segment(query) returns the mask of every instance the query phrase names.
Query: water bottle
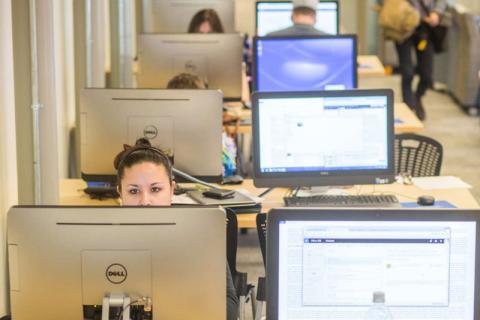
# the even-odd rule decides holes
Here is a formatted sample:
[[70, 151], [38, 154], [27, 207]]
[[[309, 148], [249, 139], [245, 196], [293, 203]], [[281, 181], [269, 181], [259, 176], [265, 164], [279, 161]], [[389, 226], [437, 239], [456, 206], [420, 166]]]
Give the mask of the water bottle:
[[392, 320], [393, 318], [389, 310], [385, 305], [385, 296], [384, 292], [374, 292], [373, 295], [373, 303], [371, 307], [369, 309], [366, 314], [365, 320]]

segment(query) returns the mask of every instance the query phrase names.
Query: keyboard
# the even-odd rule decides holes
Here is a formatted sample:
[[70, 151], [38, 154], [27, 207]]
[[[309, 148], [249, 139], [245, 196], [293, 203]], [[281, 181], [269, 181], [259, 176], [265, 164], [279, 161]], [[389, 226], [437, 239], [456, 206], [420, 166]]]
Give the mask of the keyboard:
[[284, 197], [284, 202], [287, 207], [374, 207], [385, 208], [400, 207], [400, 204], [396, 196], [392, 195], [314, 195], [316, 196], [298, 197]]

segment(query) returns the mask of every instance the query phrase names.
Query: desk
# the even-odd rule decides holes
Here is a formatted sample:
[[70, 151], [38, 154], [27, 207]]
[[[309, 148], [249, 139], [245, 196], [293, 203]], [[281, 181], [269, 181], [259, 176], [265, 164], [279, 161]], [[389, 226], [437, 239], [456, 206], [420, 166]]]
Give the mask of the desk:
[[[402, 102], [394, 104], [394, 115], [395, 119], [394, 128], [396, 134], [403, 133], [417, 133], [421, 132], [424, 128], [423, 124], [406, 104]], [[237, 105], [237, 106], [232, 105], [231, 112], [237, 114], [241, 120], [251, 123], [251, 110], [243, 108]], [[247, 134], [251, 134], [251, 124], [240, 124], [238, 128], [237, 133]], [[232, 126], [231, 130], [235, 129]]]
[[374, 77], [385, 76], [385, 71], [384, 67], [382, 63], [378, 57], [374, 55], [359, 55], [357, 59], [358, 68], [357, 69], [359, 77]]
[[[413, 185], [393, 184], [392, 185], [360, 186], [350, 187], [344, 189], [350, 194], [371, 194], [388, 193], [395, 194], [398, 198], [400, 202], [415, 202], [417, 197], [421, 195], [430, 195], [434, 196], [436, 200], [446, 200], [458, 208], [467, 209], [480, 208], [477, 202], [468, 189], [447, 189], [423, 190]], [[86, 187], [86, 183], [80, 179], [65, 179], [60, 181], [60, 205], [95, 206], [104, 206], [119, 205], [118, 200], [113, 199], [99, 200], [91, 199], [81, 190]], [[284, 188], [279, 188], [274, 190], [265, 197], [262, 203], [262, 212], [268, 212], [271, 208], [283, 207], [283, 196], [289, 191]], [[240, 228], [256, 228], [256, 214], [238, 214], [238, 223]], [[223, 188], [238, 189], [245, 189], [254, 195], [258, 195], [267, 189], [259, 189], [254, 186], [252, 179], [246, 179], [243, 184], [235, 186], [223, 186]]]
[[[476, 200], [468, 189], [447, 189], [425, 190], [419, 188], [413, 185], [405, 185], [396, 183], [389, 185], [376, 185], [356, 186], [343, 189], [350, 194], [375, 194], [388, 193], [396, 195], [400, 202], [416, 202], [417, 197], [421, 195], [431, 195], [437, 200], [444, 200], [449, 202], [458, 208], [465, 209], [475, 209], [480, 207]], [[274, 190], [265, 197], [262, 203], [262, 212], [267, 212], [273, 208], [283, 207], [283, 198], [287, 193], [289, 189], [279, 188]], [[239, 228], [256, 228], [256, 214], [239, 214], [237, 216]], [[239, 186], [231, 187], [231, 189], [240, 188], [247, 189], [253, 194], [258, 195], [267, 189], [258, 189], [254, 187], [252, 180], [246, 180], [243, 184]]]

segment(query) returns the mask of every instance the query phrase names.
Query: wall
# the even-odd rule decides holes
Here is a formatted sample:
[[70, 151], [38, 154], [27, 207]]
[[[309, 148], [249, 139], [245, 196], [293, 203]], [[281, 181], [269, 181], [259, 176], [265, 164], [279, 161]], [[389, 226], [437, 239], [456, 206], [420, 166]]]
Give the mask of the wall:
[[8, 287], [6, 250], [6, 220], [8, 208], [18, 203], [17, 188], [16, 161], [15, 132], [15, 105], [13, 73], [13, 54], [12, 31], [12, 13], [11, 0], [0, 1], [0, 64], [2, 67], [2, 72], [0, 72], [0, 317], [6, 315], [8, 311]]

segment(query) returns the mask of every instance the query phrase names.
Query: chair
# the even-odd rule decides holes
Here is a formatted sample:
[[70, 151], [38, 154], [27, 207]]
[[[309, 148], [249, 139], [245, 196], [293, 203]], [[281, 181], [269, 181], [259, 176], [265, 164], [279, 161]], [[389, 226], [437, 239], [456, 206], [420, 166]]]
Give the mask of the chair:
[[[265, 269], [266, 271], [266, 236], [267, 232], [266, 213], [259, 213], [256, 217], [256, 224], [259, 242]], [[263, 305], [266, 300], [266, 277], [258, 277], [257, 296], [257, 311], [255, 315], [255, 320], [260, 320], [262, 317]]]
[[237, 271], [236, 264], [236, 260], [238, 241], [238, 226], [237, 217], [235, 211], [230, 208], [225, 208], [226, 213], [227, 231], [226, 241], [227, 247], [227, 259], [231, 272], [233, 281], [239, 301], [239, 319], [245, 319], [245, 306], [249, 298], [249, 296], [252, 304], [252, 312], [255, 316], [256, 310], [256, 306], [254, 302], [255, 292], [255, 287], [247, 282], [247, 273]]
[[435, 176], [439, 176], [441, 168], [443, 155], [443, 148], [441, 144], [432, 138], [415, 134], [400, 134], [395, 136], [395, 170], [396, 174], [403, 173], [408, 173], [413, 177]]

